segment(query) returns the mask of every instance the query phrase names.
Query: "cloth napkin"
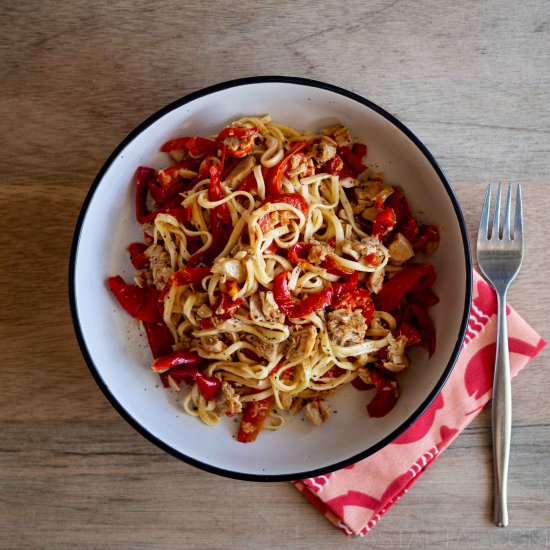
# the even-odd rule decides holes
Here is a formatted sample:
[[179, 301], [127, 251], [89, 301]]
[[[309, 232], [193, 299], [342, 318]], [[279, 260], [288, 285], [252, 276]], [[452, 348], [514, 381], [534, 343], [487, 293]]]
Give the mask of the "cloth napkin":
[[[496, 342], [496, 298], [493, 289], [474, 271], [474, 292], [465, 342], [452, 373], [443, 389], [422, 416], [405, 432], [390, 444], [370, 457], [336, 472], [293, 482], [296, 487], [332, 522], [347, 535], [365, 535], [419, 478], [422, 474], [454, 439], [475, 417], [491, 399]], [[512, 308], [507, 307], [511, 373], [513, 377], [534, 357], [542, 350], [546, 343]]]

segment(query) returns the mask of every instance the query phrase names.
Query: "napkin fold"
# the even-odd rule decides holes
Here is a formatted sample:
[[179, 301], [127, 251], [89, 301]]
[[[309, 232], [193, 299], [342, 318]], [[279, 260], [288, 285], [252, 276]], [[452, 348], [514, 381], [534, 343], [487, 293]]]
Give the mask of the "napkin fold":
[[[442, 390], [423, 414], [411, 427], [391, 443], [370, 457], [336, 472], [293, 482], [296, 487], [333, 523], [347, 535], [365, 535], [420, 477], [423, 473], [491, 399], [496, 342], [496, 297], [492, 288], [474, 271], [474, 291], [465, 341], [452, 373]], [[507, 311], [511, 373], [513, 377], [534, 357], [543, 349], [546, 343], [509, 305]]]

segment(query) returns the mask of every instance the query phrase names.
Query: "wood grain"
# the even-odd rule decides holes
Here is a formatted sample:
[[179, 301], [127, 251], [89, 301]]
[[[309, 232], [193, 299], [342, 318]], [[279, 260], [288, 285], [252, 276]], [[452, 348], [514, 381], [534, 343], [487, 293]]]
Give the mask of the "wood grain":
[[443, 548], [548, 547], [550, 542], [550, 409], [547, 405], [550, 385], [544, 369], [550, 355], [546, 349], [513, 383], [514, 423], [510, 486], [511, 528], [497, 531], [491, 524], [491, 463], [489, 415], [485, 410], [365, 539], [346, 539], [287, 483], [265, 485], [230, 480], [203, 473], [164, 454], [129, 427], [107, 403], [88, 372], [73, 335], [67, 296], [68, 257], [74, 224], [89, 184], [110, 152], [127, 133], [153, 111], [192, 90], [227, 79], [260, 74], [288, 74], [330, 81], [366, 96], [398, 116], [427, 144], [453, 181], [474, 239], [486, 183], [502, 180], [524, 182], [527, 245], [525, 264], [510, 292], [510, 302], [548, 340], [550, 336], [548, 309], [550, 258], [545, 236], [550, 205], [550, 5], [547, 1], [497, 2], [377, 1], [315, 4], [302, 0], [294, 2], [106, 2], [62, 1], [47, 4], [33, 0], [25, 3], [0, 2], [0, 133], [2, 140], [0, 262], [3, 283], [0, 316], [0, 548], [224, 548], [328, 548], [365, 545], [376, 548]]

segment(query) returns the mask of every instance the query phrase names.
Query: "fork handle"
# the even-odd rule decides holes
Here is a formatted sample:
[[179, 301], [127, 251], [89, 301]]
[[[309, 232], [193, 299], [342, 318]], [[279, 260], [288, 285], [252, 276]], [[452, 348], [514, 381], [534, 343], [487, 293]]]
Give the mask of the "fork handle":
[[493, 448], [494, 478], [494, 521], [497, 526], [504, 527], [508, 525], [507, 494], [507, 485], [511, 432], [512, 411], [511, 382], [506, 314], [506, 288], [502, 291], [497, 292], [498, 308], [497, 341], [494, 375], [492, 407], [492, 426]]

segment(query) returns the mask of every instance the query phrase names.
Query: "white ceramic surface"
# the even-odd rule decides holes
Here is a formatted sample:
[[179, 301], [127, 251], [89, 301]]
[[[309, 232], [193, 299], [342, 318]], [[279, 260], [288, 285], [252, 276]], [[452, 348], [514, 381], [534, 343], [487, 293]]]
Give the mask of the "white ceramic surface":
[[[73, 245], [71, 296], [76, 328], [84, 355], [104, 392], [124, 416], [145, 435], [164, 448], [197, 465], [223, 474], [252, 479], [289, 479], [329, 470], [355, 457], [372, 452], [410, 423], [411, 416], [424, 406], [449, 371], [458, 347], [469, 302], [470, 261], [464, 228], [457, 217], [456, 207], [436, 167], [405, 132], [376, 110], [333, 89], [316, 87], [305, 81], [248, 81], [242, 83], [221, 85], [208, 93], [200, 92], [167, 108], [147, 121], [121, 145], [101, 171], [84, 205]], [[284, 428], [276, 432], [262, 432], [255, 443], [246, 445], [235, 441], [237, 423], [229, 418], [216, 427], [208, 427], [183, 412], [170, 392], [159, 386], [159, 377], [148, 370], [151, 358], [146, 340], [140, 333], [136, 323], [118, 305], [105, 284], [106, 277], [120, 274], [130, 283], [133, 271], [125, 249], [129, 243], [142, 237], [134, 217], [134, 172], [138, 165], [167, 166], [168, 158], [158, 147], [169, 139], [184, 135], [207, 135], [215, 133], [229, 122], [244, 115], [270, 113], [274, 120], [300, 128], [315, 130], [338, 121], [350, 127], [355, 138], [368, 145], [367, 162], [383, 171], [387, 182], [403, 186], [413, 212], [423, 221], [437, 225], [441, 235], [441, 246], [429, 260], [436, 265], [437, 279], [434, 289], [442, 301], [430, 310], [437, 332], [437, 351], [429, 361], [425, 350], [414, 350], [413, 365], [399, 377], [401, 396], [395, 408], [383, 419], [370, 419], [364, 407], [375, 392], [359, 392], [350, 387], [340, 391], [331, 401], [336, 412], [323, 427], [317, 428], [301, 420], [301, 415], [288, 419]]]

